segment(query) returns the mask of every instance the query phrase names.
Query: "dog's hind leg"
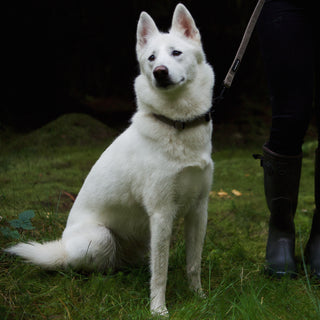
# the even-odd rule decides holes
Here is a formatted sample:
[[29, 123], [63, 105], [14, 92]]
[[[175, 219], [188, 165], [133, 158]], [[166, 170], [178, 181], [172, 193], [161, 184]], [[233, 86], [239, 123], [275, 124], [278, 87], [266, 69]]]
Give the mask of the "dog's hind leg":
[[117, 262], [117, 243], [114, 234], [109, 229], [102, 225], [96, 224], [82, 224], [80, 225], [66, 228], [63, 235], [62, 241], [64, 245], [67, 257], [67, 261], [68, 265], [76, 269], [88, 271], [105, 271], [108, 269], [115, 269]]
[[204, 295], [202, 290], [201, 283], [201, 259], [204, 240], [206, 231], [207, 221], [207, 200], [202, 200], [196, 209], [188, 214], [185, 218], [185, 231], [186, 253], [187, 275], [189, 283], [190, 288], [202, 296]]

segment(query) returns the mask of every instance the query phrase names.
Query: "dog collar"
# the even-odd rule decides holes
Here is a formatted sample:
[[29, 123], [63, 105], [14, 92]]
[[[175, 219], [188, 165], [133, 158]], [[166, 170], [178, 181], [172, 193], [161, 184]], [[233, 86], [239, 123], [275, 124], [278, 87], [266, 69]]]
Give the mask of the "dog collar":
[[173, 120], [162, 115], [157, 114], [153, 114], [156, 119], [168, 125], [173, 127], [178, 130], [181, 131], [187, 128], [190, 128], [195, 127], [204, 123], [210, 122], [212, 118], [210, 110], [208, 112], [202, 115], [191, 120], [182, 121], [178, 120]]

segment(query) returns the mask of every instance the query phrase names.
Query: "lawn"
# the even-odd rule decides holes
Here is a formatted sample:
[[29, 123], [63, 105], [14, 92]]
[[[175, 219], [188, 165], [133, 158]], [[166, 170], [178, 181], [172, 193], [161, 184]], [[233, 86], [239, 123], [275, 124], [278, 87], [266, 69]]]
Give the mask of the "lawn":
[[[202, 282], [207, 298], [202, 300], [188, 290], [185, 272], [185, 258], [182, 220], [177, 220], [171, 246], [167, 292], [167, 304], [171, 319], [289, 319], [320, 319], [320, 290], [319, 283], [308, 277], [308, 270], [303, 263], [303, 250], [308, 238], [314, 206], [313, 194], [314, 190], [313, 182], [314, 166], [313, 150], [315, 146], [312, 136], [306, 142], [298, 207], [295, 221], [297, 234], [296, 254], [300, 267], [298, 279], [293, 280], [285, 278], [280, 280], [270, 279], [264, 275], [263, 270], [268, 224], [268, 215], [263, 192], [263, 174], [258, 162], [252, 158], [252, 153], [258, 153], [264, 140], [263, 134], [250, 138], [251, 132], [239, 133], [218, 126], [215, 137], [213, 158], [215, 162], [214, 182], [210, 196], [208, 229], [204, 248], [202, 268]], [[0, 133], [0, 244], [3, 248], [18, 241], [55, 239], [61, 235], [71, 206], [89, 170], [99, 156], [116, 135], [115, 131], [86, 115], [66, 115], [34, 132], [23, 135], [4, 130]], [[82, 319], [106, 320], [117, 319], [150, 319], [149, 306], [149, 271], [147, 266], [106, 274], [82, 274], [69, 270], [50, 272], [44, 271], [37, 267], [23, 263], [20, 259], [0, 252], [0, 319]], [[19, 214], [26, 211], [29, 216], [20, 226], [11, 222], [23, 220]]]

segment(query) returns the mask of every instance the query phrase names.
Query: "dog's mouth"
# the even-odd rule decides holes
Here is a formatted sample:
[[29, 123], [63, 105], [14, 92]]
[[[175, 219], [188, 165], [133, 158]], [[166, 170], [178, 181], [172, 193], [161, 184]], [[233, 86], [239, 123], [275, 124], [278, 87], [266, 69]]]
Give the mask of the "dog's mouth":
[[173, 88], [182, 84], [185, 82], [185, 78], [183, 77], [181, 77], [180, 81], [176, 82], [172, 81], [171, 79], [159, 80], [155, 79], [155, 84], [157, 88], [164, 89], [168, 89]]
[[169, 79], [165, 80], [157, 80], [156, 78], [156, 83], [155, 81], [156, 87], [166, 89], [175, 85], [176, 84]]

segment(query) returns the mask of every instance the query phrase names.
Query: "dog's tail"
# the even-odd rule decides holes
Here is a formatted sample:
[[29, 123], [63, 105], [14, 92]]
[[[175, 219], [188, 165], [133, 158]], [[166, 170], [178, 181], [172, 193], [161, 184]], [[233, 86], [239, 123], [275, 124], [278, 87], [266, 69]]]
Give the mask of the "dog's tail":
[[62, 239], [41, 244], [36, 242], [20, 243], [4, 250], [4, 251], [21, 257], [28, 262], [49, 270], [55, 270], [61, 268], [71, 267], [77, 270], [94, 271], [104, 271], [107, 269], [116, 267], [117, 257], [117, 242], [112, 232], [107, 228], [100, 226], [96, 226], [93, 228], [88, 227], [83, 232], [64, 234]]
[[16, 255], [20, 256], [28, 262], [39, 266], [45, 269], [56, 269], [61, 267], [65, 267], [67, 263], [67, 255], [61, 239], [56, 241], [48, 242], [41, 244], [36, 242], [22, 243], [15, 245], [4, 250], [6, 252]]

